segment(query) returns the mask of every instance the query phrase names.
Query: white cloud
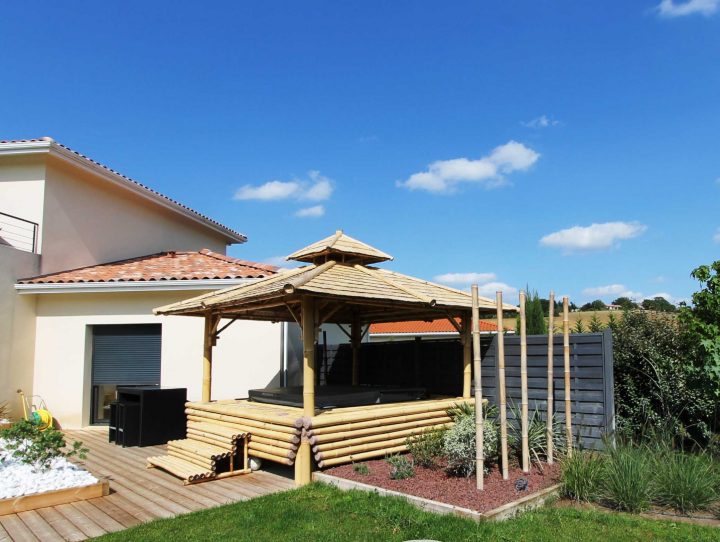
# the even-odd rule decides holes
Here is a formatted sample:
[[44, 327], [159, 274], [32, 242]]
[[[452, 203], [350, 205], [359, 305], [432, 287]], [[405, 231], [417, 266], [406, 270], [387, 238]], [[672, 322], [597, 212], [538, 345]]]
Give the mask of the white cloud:
[[521, 122], [522, 125], [529, 128], [545, 128], [553, 126], [559, 126], [560, 122], [544, 114], [531, 120], [526, 122]]
[[606, 223], [594, 223], [589, 226], [576, 226], [546, 235], [540, 239], [540, 244], [545, 246], [562, 248], [568, 251], [579, 250], [593, 250], [606, 249], [612, 247], [620, 240], [634, 238], [645, 232], [647, 227], [636, 222], [608, 222]]
[[295, 268], [301, 264], [299, 262], [291, 261], [287, 261], [284, 256], [273, 256], [265, 259], [262, 263], [278, 267], [278, 273], [286, 272]]
[[295, 214], [296, 217], [305, 218], [315, 218], [323, 216], [325, 214], [325, 210], [324, 206], [320, 205], [299, 209]]
[[720, 7], [720, 0], [688, 0], [684, 1], [678, 0], [663, 0], [655, 7], [661, 16], [671, 18], [697, 14], [705, 16], [710, 16], [717, 12]]
[[459, 184], [465, 182], [481, 183], [487, 188], [491, 188], [505, 184], [506, 180], [504, 176], [517, 171], [524, 171], [530, 168], [539, 158], [540, 154], [521, 143], [512, 140], [507, 143], [497, 147], [488, 155], [476, 160], [465, 158], [460, 158], [436, 161], [429, 165], [427, 170], [413, 174], [408, 179], [396, 184], [411, 190], [424, 190], [434, 193], [453, 193]]
[[328, 178], [321, 175], [319, 171], [310, 171], [308, 175], [313, 183], [301, 197], [303, 199], [315, 201], [321, 201], [329, 199], [333, 191], [333, 182]]
[[321, 201], [329, 199], [334, 189], [332, 180], [322, 175], [317, 170], [309, 171], [307, 180], [296, 179], [289, 181], [283, 181], [273, 180], [257, 186], [245, 185], [239, 188], [234, 195], [235, 200], [259, 200], [266, 201], [288, 199], [295, 199], [317, 201]]
[[262, 200], [266, 201], [290, 198], [298, 194], [300, 187], [299, 183], [295, 181], [284, 182], [275, 180], [263, 184], [258, 186], [245, 185], [238, 189], [235, 194], [234, 199], [239, 200]]
[[468, 273], [446, 273], [434, 277], [435, 281], [447, 284], [452, 284], [469, 285], [475, 283], [485, 283], [496, 279], [496, 275], [493, 273], [478, 273], [470, 272]]
[[715, 233], [713, 237], [714, 242], [716, 243], [720, 243], [720, 228], [718, 228]]
[[582, 292], [587, 297], [610, 299], [608, 298], [626, 297], [635, 300], [644, 298], [643, 297], [642, 293], [629, 290], [623, 284], [611, 284], [609, 285], [585, 288]]
[[497, 291], [502, 291], [504, 298], [503, 303], [515, 301], [518, 295], [518, 289], [503, 282], [487, 282], [489, 283], [478, 285], [478, 291], [480, 296], [486, 297], [494, 299]]

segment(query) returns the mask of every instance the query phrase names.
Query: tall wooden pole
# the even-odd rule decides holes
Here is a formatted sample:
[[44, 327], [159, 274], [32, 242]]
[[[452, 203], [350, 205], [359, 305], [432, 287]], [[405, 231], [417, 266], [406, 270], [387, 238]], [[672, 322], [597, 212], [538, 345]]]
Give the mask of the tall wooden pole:
[[484, 420], [482, 400], [481, 359], [479, 321], [479, 308], [478, 287], [475, 283], [471, 288], [472, 298], [472, 332], [473, 354], [473, 368], [475, 376], [475, 413], [476, 435], [476, 470], [477, 490], [484, 490], [484, 437], [483, 433], [484, 425]]
[[564, 365], [564, 384], [565, 410], [567, 455], [572, 457], [572, 446], [573, 442], [572, 429], [571, 394], [570, 365], [569, 326], [569, 300], [567, 296], [563, 296], [563, 343]]
[[498, 330], [496, 338], [497, 342], [496, 352], [497, 354], [498, 376], [499, 383], [498, 383], [500, 427], [501, 470], [503, 479], [507, 480], [509, 476], [508, 467], [507, 417], [506, 396], [505, 369], [504, 336], [502, 291], [496, 291], [497, 318], [497, 324]]
[[[303, 343], [303, 416], [310, 419], [315, 415], [315, 346], [316, 336], [315, 299], [306, 295], [302, 300], [301, 307], [301, 316]], [[310, 443], [304, 430], [295, 460], [295, 483], [299, 486], [310, 484], [312, 467]]]
[[362, 333], [361, 326], [358, 316], [354, 316], [351, 325], [351, 336], [352, 358], [352, 385], [359, 385], [359, 350], [361, 342]]
[[547, 360], [547, 415], [546, 432], [547, 442], [546, 447], [547, 451], [546, 454], [548, 464], [554, 464], [553, 433], [554, 394], [554, 307], [555, 301], [554, 292], [551, 291], [549, 295], [548, 341]]
[[210, 402], [212, 393], [212, 363], [213, 347], [215, 343], [215, 335], [220, 318], [209, 313], [205, 315], [204, 322], [203, 349], [203, 370], [202, 393], [202, 402]]
[[527, 352], [526, 319], [525, 309], [526, 301], [526, 295], [524, 291], [520, 291], [519, 298], [520, 305], [519, 309], [520, 313], [520, 353], [521, 375], [521, 429], [522, 451], [522, 471], [526, 473], [530, 471], [530, 459], [528, 437], [528, 400], [527, 377]]
[[472, 332], [471, 315], [468, 315], [462, 318], [462, 333], [461, 340], [463, 348], [463, 398], [471, 398], [472, 370]]

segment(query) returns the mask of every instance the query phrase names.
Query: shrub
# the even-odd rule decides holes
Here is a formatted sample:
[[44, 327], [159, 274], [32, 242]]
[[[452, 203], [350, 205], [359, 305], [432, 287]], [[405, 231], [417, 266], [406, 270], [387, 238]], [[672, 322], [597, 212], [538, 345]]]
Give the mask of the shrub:
[[[547, 456], [547, 425], [538, 408], [528, 413], [528, 444], [531, 461], [538, 461]], [[518, 458], [522, 458], [521, 410], [519, 405], [512, 403], [508, 407], [512, 420], [508, 420], [508, 445], [511, 452]], [[553, 447], [555, 455], [560, 455], [564, 453], [566, 445], [565, 425], [553, 414]]]
[[85, 458], [89, 450], [83, 447], [82, 442], [74, 441], [69, 451], [64, 451], [66, 443], [63, 433], [57, 429], [51, 428], [41, 431], [37, 425], [25, 420], [21, 420], [10, 427], [0, 431], [0, 437], [6, 440], [6, 449], [11, 452], [12, 456], [24, 463], [32, 465], [38, 470], [47, 470], [51, 465], [53, 460], [60, 457], [68, 458], [76, 455], [81, 459]]
[[607, 454], [602, 487], [602, 497], [611, 507], [630, 512], [639, 512], [648, 509], [654, 495], [653, 472], [654, 460], [648, 447], [622, 443], [611, 449]]
[[720, 497], [720, 478], [710, 456], [686, 453], [672, 452], [658, 457], [656, 468], [656, 502], [661, 505], [674, 508], [680, 512], [685, 513], [706, 508], [713, 502]]
[[0, 401], [0, 420], [3, 420], [8, 419], [10, 413], [10, 409], [8, 403], [4, 401]]
[[578, 501], [592, 501], [597, 500], [600, 494], [604, 469], [604, 458], [600, 454], [592, 452], [584, 452], [578, 450], [571, 456], [565, 458], [562, 462], [562, 470], [561, 474], [562, 492], [565, 497]]
[[390, 478], [396, 480], [400, 480], [409, 478], [415, 475], [413, 463], [405, 456], [399, 455], [394, 455], [387, 458], [386, 460], [390, 465], [391, 468], [390, 473]]
[[706, 443], [709, 436], [715, 410], [715, 397], [708, 387], [708, 379], [694, 365], [694, 343], [673, 316], [651, 315], [643, 311], [628, 311], [613, 329], [613, 347], [616, 409], [618, 430], [623, 434], [635, 437], [649, 431], [668, 431], [679, 441], [696, 441]]
[[363, 475], [369, 475], [370, 471], [369, 467], [367, 465], [363, 463], [358, 463], [360, 464], [354, 464], [353, 467], [353, 471], [358, 474]]
[[427, 468], [433, 468], [437, 466], [437, 460], [443, 456], [443, 451], [444, 437], [446, 430], [438, 429], [431, 429], [410, 437], [406, 438], [406, 444], [415, 464]]
[[[448, 463], [447, 469], [449, 473], [468, 477], [475, 473], [476, 465], [476, 434], [475, 417], [473, 411], [472, 415], [468, 414], [459, 415], [455, 417], [455, 423], [450, 429], [446, 431], [443, 440], [443, 450]], [[483, 434], [484, 454], [486, 461], [490, 458], [494, 458], [497, 454], [498, 440], [498, 432], [495, 423], [485, 418], [483, 426]]]

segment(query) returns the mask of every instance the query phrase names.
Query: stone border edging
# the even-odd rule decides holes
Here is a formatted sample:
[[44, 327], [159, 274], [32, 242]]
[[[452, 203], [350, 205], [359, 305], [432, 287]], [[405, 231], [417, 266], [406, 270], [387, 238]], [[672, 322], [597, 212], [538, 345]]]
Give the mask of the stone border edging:
[[411, 504], [421, 509], [435, 513], [455, 515], [476, 520], [487, 520], [500, 521], [509, 519], [521, 512], [542, 506], [548, 499], [558, 495], [560, 484], [554, 485], [516, 500], [484, 513], [461, 507], [374, 486], [318, 472], [313, 472], [313, 479], [318, 482], [334, 486], [342, 490], [354, 489], [371, 492], [384, 496], [400, 497], [406, 500]]

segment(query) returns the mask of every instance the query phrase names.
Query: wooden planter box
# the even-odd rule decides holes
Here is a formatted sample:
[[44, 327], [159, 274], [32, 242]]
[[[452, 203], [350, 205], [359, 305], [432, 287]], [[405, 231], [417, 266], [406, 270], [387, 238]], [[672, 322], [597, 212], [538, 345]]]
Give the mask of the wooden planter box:
[[0, 516], [15, 513], [63, 504], [105, 496], [109, 494], [109, 480], [104, 480], [90, 485], [56, 490], [40, 493], [32, 494], [4, 499], [0, 499]]

